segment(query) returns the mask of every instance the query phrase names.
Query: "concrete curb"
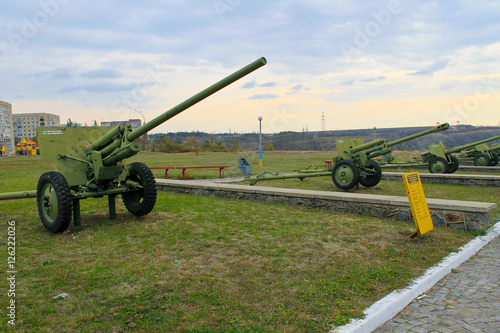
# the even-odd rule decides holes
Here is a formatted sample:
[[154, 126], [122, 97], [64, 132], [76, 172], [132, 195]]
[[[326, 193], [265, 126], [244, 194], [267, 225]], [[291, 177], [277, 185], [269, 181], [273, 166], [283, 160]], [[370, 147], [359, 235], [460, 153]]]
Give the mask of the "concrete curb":
[[[419, 173], [420, 177], [422, 183], [447, 184], [456, 185], [470, 186], [489, 187], [500, 187], [500, 176], [496, 175], [481, 175], [459, 174], [448, 174], [426, 173]], [[405, 173], [395, 172], [385, 172], [381, 175], [383, 180], [399, 181], [403, 181], [403, 177], [401, 176]]]
[[456, 268], [476, 254], [482, 248], [498, 236], [500, 235], [500, 222], [488, 229], [486, 236], [477, 237], [461, 248], [457, 253], [453, 253], [446, 257], [437, 265], [427, 270], [425, 274], [414, 281], [412, 285], [404, 289], [395, 291], [378, 301], [364, 311], [365, 318], [353, 320], [348, 324], [337, 328], [331, 331], [331, 333], [371, 332], [391, 319], [409, 304], [417, 297], [431, 288], [440, 280], [451, 272], [451, 270]]
[[[210, 181], [188, 180], [156, 179], [159, 190], [176, 193], [187, 193], [199, 195], [257, 200], [269, 202], [285, 202], [291, 204], [315, 207], [341, 212], [385, 218], [390, 218], [403, 221], [412, 221], [410, 207], [407, 196], [397, 196], [377, 195], [343, 192], [336, 192], [283, 188], [216, 183]], [[433, 222], [434, 226], [446, 226], [469, 230], [483, 230], [487, 228], [490, 221], [489, 212], [497, 207], [496, 203], [475, 202], [428, 198], [426, 200]]]

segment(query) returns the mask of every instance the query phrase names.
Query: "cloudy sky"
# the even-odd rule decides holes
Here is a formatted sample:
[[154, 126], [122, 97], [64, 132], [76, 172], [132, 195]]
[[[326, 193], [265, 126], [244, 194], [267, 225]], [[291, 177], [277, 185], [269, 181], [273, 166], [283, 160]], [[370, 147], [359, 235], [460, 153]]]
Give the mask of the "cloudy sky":
[[390, 127], [413, 125], [432, 126], [439, 122], [500, 126], [500, 1], [318, 0], [155, 0], [145, 1], [17, 0], [1, 2], [0, 8], [0, 99], [13, 104], [13, 113], [44, 112], [58, 114], [64, 124], [69, 117], [73, 121], [90, 124], [104, 120], [151, 119], [256, 59], [266, 57], [268, 64], [155, 129], [153, 133], [174, 131], [241, 132], [258, 131], [258, 116], [263, 115], [262, 127], [264, 132], [293, 131], [331, 129]]

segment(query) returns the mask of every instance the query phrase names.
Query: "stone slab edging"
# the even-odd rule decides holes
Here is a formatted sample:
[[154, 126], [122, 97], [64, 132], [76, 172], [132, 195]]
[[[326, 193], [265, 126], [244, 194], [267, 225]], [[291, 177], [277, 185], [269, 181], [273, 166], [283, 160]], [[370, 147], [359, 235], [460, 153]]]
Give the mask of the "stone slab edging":
[[[477, 172], [489, 172], [500, 173], [500, 166], [480, 166], [466, 165], [460, 164], [458, 171]], [[416, 164], [411, 166], [400, 166], [388, 164], [389, 165], [381, 165], [382, 169], [382, 170], [387, 169], [399, 169], [397, 168], [404, 169], [428, 169], [428, 165], [420, 165]]]
[[[424, 183], [451, 184], [455, 185], [476, 186], [496, 187], [500, 187], [500, 176], [494, 175], [476, 175], [454, 174], [447, 174], [425, 173], [419, 173], [420, 178], [423, 184]], [[394, 172], [382, 172], [382, 180], [398, 181], [402, 181], [404, 179], [402, 177], [404, 173]]]
[[[410, 207], [407, 197], [396, 196], [373, 195], [345, 192], [333, 192], [243, 185], [220, 183], [204, 180], [190, 180], [156, 179], [158, 189], [170, 192], [195, 194], [231, 198], [237, 198], [294, 204], [327, 209], [340, 212], [394, 219], [404, 221], [412, 220]], [[496, 208], [497, 204], [491, 203], [434, 199], [429, 198], [427, 202], [435, 226], [447, 226], [469, 230], [484, 230], [488, 228], [490, 211]]]
[[447, 275], [451, 273], [451, 270], [456, 268], [472, 257], [482, 248], [494, 239], [500, 235], [500, 221], [487, 230], [487, 235], [477, 237], [461, 248], [455, 253], [450, 254], [435, 266], [427, 270], [424, 275], [416, 279], [411, 286], [401, 290], [396, 290], [378, 301], [364, 311], [365, 318], [352, 320], [349, 324], [335, 328], [329, 333], [363, 333], [371, 332], [390, 320], [409, 304], [417, 297], [432, 288], [438, 282]]

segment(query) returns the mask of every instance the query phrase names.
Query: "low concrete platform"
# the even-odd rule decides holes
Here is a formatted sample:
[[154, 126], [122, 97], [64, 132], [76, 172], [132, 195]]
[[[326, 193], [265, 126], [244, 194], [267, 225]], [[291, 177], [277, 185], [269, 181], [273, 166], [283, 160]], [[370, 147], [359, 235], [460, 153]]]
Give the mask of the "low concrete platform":
[[[473, 172], [498, 173], [500, 173], [500, 166], [482, 166], [466, 165], [460, 164], [458, 171]], [[426, 165], [399, 166], [395, 164], [389, 164], [387, 165], [381, 165], [382, 169], [399, 169], [397, 168], [406, 169], [428, 169], [428, 166]]]
[[[425, 173], [419, 173], [422, 183], [452, 184], [455, 185], [476, 186], [491, 187], [500, 187], [500, 176], [492, 175], [477, 175], [455, 174], [447, 174]], [[382, 180], [403, 181], [402, 175], [405, 173], [393, 172], [385, 172], [385, 170], [382, 174]]]
[[[270, 202], [286, 203], [362, 215], [394, 219], [404, 221], [412, 220], [410, 207], [407, 197], [371, 195], [343, 192], [330, 192], [280, 188], [219, 183], [204, 180], [198, 181], [163, 179], [156, 180], [159, 189], [166, 192], [183, 193], [229, 198], [237, 198]], [[448, 226], [460, 229], [471, 230], [486, 230], [489, 223], [489, 212], [497, 207], [497, 203], [491, 203], [432, 199], [428, 198], [427, 203], [435, 226]]]

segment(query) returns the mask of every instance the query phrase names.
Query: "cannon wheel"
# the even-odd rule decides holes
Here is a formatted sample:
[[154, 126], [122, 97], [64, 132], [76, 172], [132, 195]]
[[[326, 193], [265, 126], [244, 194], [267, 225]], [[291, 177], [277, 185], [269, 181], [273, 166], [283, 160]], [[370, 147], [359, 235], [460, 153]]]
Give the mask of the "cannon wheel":
[[499, 155], [495, 152], [491, 152], [492, 157], [491, 161], [490, 166], [494, 166], [498, 165], [499, 159]]
[[359, 177], [359, 183], [364, 186], [367, 187], [373, 187], [377, 185], [380, 181], [382, 178], [382, 171], [380, 166], [375, 161], [371, 161], [371, 164], [368, 168], [373, 170], [376, 173], [372, 175], [362, 176]]
[[357, 167], [353, 161], [343, 159], [335, 164], [332, 171], [332, 179], [334, 183], [337, 187], [341, 189], [348, 190], [352, 188], [358, 184], [359, 178], [359, 171]]
[[460, 164], [458, 159], [457, 157], [453, 155], [449, 155], [451, 162], [448, 167], [447, 173], [453, 173], [458, 170]]
[[430, 162], [428, 168], [431, 173], [447, 173], [448, 169], [448, 163], [446, 159], [442, 157], [434, 157]]
[[129, 171], [129, 176], [127, 176], [126, 180], [131, 180], [139, 183], [143, 188], [134, 191], [123, 193], [122, 198], [125, 206], [130, 213], [137, 216], [142, 216], [151, 212], [156, 203], [157, 191], [156, 183], [153, 175], [150, 169], [145, 164], [137, 162], [135, 162], [128, 165]]
[[61, 173], [52, 171], [53, 172], [46, 172], [40, 176], [37, 186], [37, 204], [39, 215], [44, 226], [50, 233], [59, 233], [64, 231], [70, 226], [72, 215], [72, 204], [73, 204], [68, 183]]
[[474, 157], [474, 165], [477, 166], [486, 166], [490, 165], [492, 161], [490, 157], [486, 154], [484, 153], [480, 153]]

